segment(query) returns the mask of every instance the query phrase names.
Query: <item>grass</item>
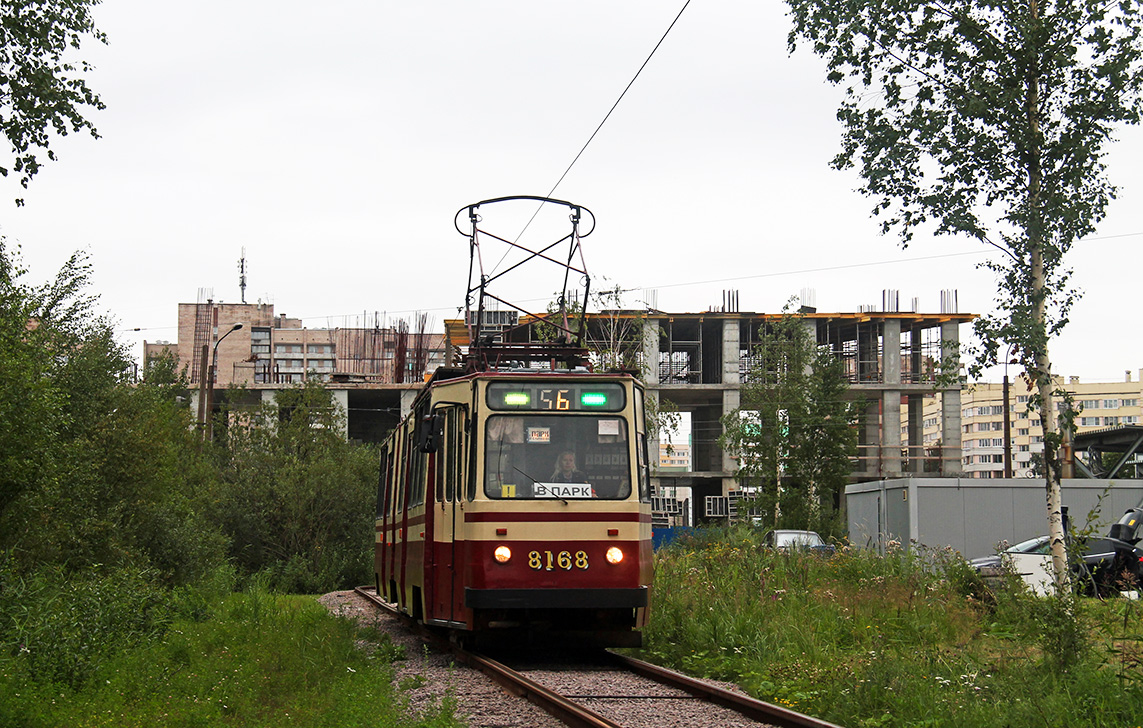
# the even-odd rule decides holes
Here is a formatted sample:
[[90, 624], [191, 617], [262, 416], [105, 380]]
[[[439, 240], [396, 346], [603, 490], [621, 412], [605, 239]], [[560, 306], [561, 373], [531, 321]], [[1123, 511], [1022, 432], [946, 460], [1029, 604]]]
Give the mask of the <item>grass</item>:
[[[800, 553], [779, 553], [762, 549], [756, 532], [745, 529], [671, 546], [657, 553], [653, 616], [645, 637], [644, 658], [693, 674], [736, 682], [754, 696], [852, 728], [972, 726], [1140, 726], [1143, 701], [1143, 604], [1123, 599], [1078, 601], [1077, 630], [1071, 630], [1056, 601], [1029, 597], [1014, 582], [992, 592], [954, 552], [893, 549], [885, 556], [844, 546], [833, 559]], [[1071, 659], [1059, 659], [1060, 645], [1068, 646]]]
[[363, 631], [349, 621], [331, 616], [312, 597], [282, 596], [258, 591], [229, 595], [215, 604], [208, 617], [196, 620], [174, 619], [162, 636], [107, 657], [80, 685], [42, 681], [19, 655], [0, 658], [0, 726], [37, 728], [41, 726], [253, 726], [407, 726], [411, 728], [447, 728], [460, 725], [453, 717], [451, 701], [446, 700], [427, 715], [411, 716], [398, 688], [392, 686], [392, 662], [404, 656], [386, 639], [380, 639], [376, 631]]

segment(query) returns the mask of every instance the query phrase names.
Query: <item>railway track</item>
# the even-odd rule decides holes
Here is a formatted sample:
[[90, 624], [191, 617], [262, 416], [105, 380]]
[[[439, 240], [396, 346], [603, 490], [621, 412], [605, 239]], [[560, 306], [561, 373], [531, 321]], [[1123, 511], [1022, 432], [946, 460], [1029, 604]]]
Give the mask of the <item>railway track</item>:
[[438, 633], [414, 623], [376, 595], [371, 588], [357, 588], [356, 592], [379, 608], [395, 615], [426, 639], [451, 652], [457, 660], [483, 673], [508, 692], [529, 701], [571, 728], [626, 728], [683, 726], [687, 728], [753, 726], [764, 725], [785, 728], [840, 728], [833, 724], [632, 658], [610, 652], [564, 656], [516, 654], [498, 655], [499, 659], [460, 648]]

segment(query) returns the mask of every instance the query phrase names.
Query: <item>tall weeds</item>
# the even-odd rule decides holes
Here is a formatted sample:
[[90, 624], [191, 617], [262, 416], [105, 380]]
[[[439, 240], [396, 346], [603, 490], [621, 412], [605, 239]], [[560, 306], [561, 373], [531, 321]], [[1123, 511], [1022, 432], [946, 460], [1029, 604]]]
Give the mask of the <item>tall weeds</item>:
[[[891, 546], [886, 555], [842, 545], [832, 559], [801, 552], [785, 553], [762, 548], [756, 531], [746, 529], [710, 534], [666, 548], [657, 554], [653, 617], [644, 639], [650, 658], [694, 674], [736, 682], [753, 695], [848, 726], [904, 726], [1139, 725], [1136, 706], [1143, 705], [1143, 668], [1138, 638], [1143, 630], [1140, 611], [1124, 600], [1080, 600], [1080, 632], [1068, 633], [1053, 621], [1052, 604], [1024, 593], [1015, 583], [991, 591], [955, 552]], [[1074, 662], [1065, 666], [1052, 661], [1058, 639], [1075, 639]]]

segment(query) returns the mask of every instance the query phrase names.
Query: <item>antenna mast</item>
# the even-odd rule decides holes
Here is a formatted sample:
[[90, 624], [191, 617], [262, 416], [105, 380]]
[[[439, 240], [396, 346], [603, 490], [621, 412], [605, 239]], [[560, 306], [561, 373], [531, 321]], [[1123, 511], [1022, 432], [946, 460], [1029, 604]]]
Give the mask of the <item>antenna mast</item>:
[[241, 293], [241, 303], [246, 304], [245, 295], [245, 291], [247, 286], [246, 271], [246, 262], [245, 247], [242, 247], [241, 252], [241, 258], [239, 262], [240, 276], [240, 280], [239, 285]]

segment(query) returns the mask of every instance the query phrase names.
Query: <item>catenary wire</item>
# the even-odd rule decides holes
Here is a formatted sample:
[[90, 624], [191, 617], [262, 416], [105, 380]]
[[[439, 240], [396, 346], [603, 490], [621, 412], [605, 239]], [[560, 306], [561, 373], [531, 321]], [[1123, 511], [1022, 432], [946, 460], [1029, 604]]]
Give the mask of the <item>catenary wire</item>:
[[[568, 166], [545, 196], [550, 198], [584, 153], [641, 74], [689, 5], [690, 0], [686, 0], [683, 6], [620, 95]], [[518, 242], [535, 219], [542, 208], [542, 202], [517, 235], [514, 242]], [[497, 263], [493, 270], [497, 269], [508, 253], [503, 256]]]

